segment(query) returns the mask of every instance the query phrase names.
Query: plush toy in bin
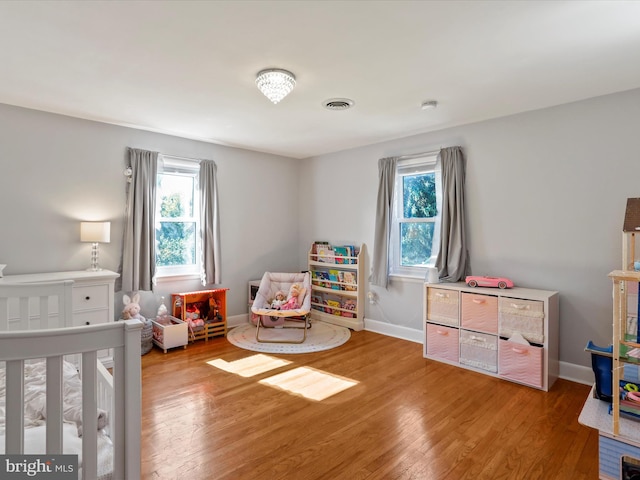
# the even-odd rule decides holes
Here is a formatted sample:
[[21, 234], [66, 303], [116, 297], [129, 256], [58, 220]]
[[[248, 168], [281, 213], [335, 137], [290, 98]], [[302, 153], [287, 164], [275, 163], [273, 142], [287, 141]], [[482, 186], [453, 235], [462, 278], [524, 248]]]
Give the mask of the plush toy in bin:
[[122, 311], [121, 318], [126, 320], [129, 319], [139, 319], [143, 324], [143, 328], [141, 334], [141, 354], [143, 355], [147, 353], [151, 350], [153, 344], [152, 340], [153, 334], [153, 325], [151, 320], [146, 320], [140, 313], [140, 296], [137, 292], [132, 298], [127, 295], [123, 295], [123, 301], [124, 307]]

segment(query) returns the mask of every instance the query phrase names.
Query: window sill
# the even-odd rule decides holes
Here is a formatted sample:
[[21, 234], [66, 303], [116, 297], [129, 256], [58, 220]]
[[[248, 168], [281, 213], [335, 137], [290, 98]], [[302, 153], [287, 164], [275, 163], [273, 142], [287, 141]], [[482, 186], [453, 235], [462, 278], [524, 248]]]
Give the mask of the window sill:
[[156, 275], [156, 282], [157, 284], [173, 282], [178, 281], [183, 281], [200, 280], [200, 275], [196, 274], [166, 274], [162, 275]]
[[394, 282], [413, 283], [422, 283], [426, 282], [424, 276], [416, 276], [396, 274], [390, 274], [389, 277], [390, 281]]

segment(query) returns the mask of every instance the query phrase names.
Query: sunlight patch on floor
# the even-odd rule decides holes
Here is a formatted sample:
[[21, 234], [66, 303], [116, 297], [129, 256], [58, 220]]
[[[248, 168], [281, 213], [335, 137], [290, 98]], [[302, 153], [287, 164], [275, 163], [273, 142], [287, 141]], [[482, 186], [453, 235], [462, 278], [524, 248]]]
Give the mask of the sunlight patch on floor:
[[243, 377], [250, 377], [285, 366], [292, 362], [262, 354], [257, 354], [230, 362], [220, 359], [211, 360], [207, 362], [210, 365], [225, 371], [239, 375]]
[[300, 367], [288, 371], [259, 381], [259, 383], [275, 387], [300, 396], [313, 400], [320, 401], [345, 390], [358, 384], [358, 382], [307, 367]]

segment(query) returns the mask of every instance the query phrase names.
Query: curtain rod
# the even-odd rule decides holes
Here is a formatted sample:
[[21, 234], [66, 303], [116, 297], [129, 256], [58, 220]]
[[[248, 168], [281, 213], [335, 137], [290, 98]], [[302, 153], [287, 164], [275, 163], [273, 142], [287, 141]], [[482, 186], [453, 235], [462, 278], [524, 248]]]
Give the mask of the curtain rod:
[[429, 156], [436, 155], [441, 151], [439, 150], [434, 150], [432, 151], [424, 152], [412, 154], [404, 155], [398, 157], [398, 160], [403, 160], [422, 157], [425, 156]]

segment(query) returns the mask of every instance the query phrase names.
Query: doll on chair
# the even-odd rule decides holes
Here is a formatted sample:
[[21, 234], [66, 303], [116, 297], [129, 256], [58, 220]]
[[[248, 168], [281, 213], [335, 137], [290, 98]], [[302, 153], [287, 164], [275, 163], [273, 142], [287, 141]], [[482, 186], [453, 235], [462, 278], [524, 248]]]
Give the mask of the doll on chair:
[[302, 301], [307, 290], [299, 284], [295, 283], [291, 285], [288, 296], [287, 301], [279, 307], [282, 310], [295, 310], [301, 308]]

